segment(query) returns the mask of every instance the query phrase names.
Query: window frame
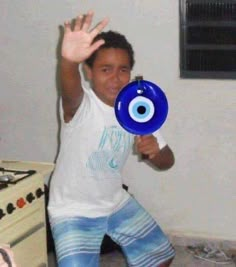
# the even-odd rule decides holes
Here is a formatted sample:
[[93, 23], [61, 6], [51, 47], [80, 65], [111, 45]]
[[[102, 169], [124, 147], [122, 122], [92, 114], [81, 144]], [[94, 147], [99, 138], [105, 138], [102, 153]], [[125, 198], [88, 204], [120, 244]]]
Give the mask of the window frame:
[[[215, 51], [231, 51], [236, 53], [236, 37], [235, 40], [235, 45], [220, 44], [193, 44], [189, 45], [187, 39], [188, 27], [195, 25], [196, 26], [209, 27], [214, 24], [219, 23], [218, 27], [224, 26], [224, 28], [231, 27], [236, 27], [236, 10], [235, 13], [235, 20], [233, 21], [218, 21], [210, 20], [203, 22], [200, 17], [199, 20], [194, 22], [188, 21], [186, 9], [187, 3], [199, 4], [204, 3], [204, 4], [209, 3], [216, 3], [215, 0], [179, 0], [179, 29], [180, 57], [179, 61], [180, 73], [180, 78], [192, 78], [215, 79], [236, 79], [236, 60], [235, 63], [235, 70], [218, 70], [194, 70], [188, 69], [188, 64], [186, 63], [191, 61], [190, 55], [188, 58], [188, 52], [200, 49], [208, 51], [208, 49]], [[236, 0], [219, 0], [224, 4], [235, 4], [236, 8]]]

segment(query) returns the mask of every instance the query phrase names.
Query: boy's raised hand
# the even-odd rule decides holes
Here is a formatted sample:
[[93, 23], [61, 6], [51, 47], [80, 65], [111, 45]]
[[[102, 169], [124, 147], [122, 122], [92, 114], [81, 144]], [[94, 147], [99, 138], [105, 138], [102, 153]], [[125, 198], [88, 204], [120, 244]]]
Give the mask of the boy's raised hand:
[[86, 15], [82, 15], [77, 17], [74, 24], [73, 29], [70, 21], [66, 21], [64, 25], [64, 35], [62, 43], [62, 48], [61, 53], [62, 57], [72, 62], [77, 63], [81, 63], [85, 60], [97, 49], [103, 44], [104, 44], [104, 40], [99, 40], [92, 44], [94, 38], [104, 29], [107, 24], [110, 21], [106, 18], [101, 21], [92, 29], [90, 29], [92, 23], [93, 15], [94, 15], [93, 11], [89, 11]]

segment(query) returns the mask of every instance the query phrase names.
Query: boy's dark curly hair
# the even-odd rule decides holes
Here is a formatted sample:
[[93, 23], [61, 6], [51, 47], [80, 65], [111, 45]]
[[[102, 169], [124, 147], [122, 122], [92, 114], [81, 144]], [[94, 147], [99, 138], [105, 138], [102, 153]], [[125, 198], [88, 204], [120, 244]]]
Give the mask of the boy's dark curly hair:
[[130, 59], [130, 64], [131, 70], [133, 67], [135, 62], [134, 57], [134, 53], [133, 49], [131, 45], [127, 40], [124, 35], [121, 34], [117, 32], [111, 31], [106, 31], [108, 32], [103, 32], [96, 36], [93, 42], [94, 42], [100, 39], [102, 39], [106, 42], [101, 46], [100, 45], [99, 49], [94, 52], [85, 62], [90, 68], [92, 67], [95, 60], [97, 54], [99, 50], [106, 48], [118, 48], [127, 51], [128, 55]]

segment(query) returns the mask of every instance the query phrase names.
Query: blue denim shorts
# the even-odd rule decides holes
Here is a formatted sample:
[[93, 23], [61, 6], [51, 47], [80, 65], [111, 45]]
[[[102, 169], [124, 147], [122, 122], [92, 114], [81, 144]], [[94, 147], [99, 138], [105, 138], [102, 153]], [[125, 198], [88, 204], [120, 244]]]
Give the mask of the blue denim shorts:
[[120, 245], [127, 259], [129, 266], [142, 267], [155, 267], [168, 260], [174, 257], [175, 251], [167, 238], [155, 221], [135, 199], [131, 198], [119, 210], [108, 216], [104, 217], [89, 218], [85, 217], [57, 218], [50, 218], [50, 221], [57, 254], [58, 267], [98, 267], [99, 263], [100, 249], [103, 238], [105, 234], [109, 235], [116, 243]]

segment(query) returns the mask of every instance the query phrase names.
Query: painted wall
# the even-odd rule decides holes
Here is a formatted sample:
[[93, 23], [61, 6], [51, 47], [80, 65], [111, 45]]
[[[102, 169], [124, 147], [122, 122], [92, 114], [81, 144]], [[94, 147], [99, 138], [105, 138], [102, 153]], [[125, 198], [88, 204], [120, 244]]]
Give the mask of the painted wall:
[[155, 171], [142, 162], [137, 162], [137, 156], [131, 156], [124, 172], [129, 189], [135, 196], [151, 213], [166, 231], [202, 236], [236, 240], [235, 224], [236, 184], [235, 166], [236, 144], [236, 97], [235, 80], [205, 80], [179, 79], [179, 33], [178, 0], [120, 0], [100, 1], [54, 0], [50, 1], [42, 0], [0, 0], [1, 24], [0, 47], [0, 82], [1, 86], [0, 103], [0, 158], [39, 161], [54, 161], [57, 152], [58, 138], [57, 99], [56, 67], [57, 63], [57, 46], [60, 33], [60, 26], [66, 20], [92, 9], [96, 11], [96, 21], [108, 15], [111, 20], [107, 30], [112, 29], [124, 33], [133, 45], [136, 52], [136, 64], [133, 75], [143, 74], [146, 79], [154, 81], [165, 90], [170, 106], [169, 118], [162, 128], [163, 134], [175, 153], [176, 163], [172, 169], [166, 172]]

